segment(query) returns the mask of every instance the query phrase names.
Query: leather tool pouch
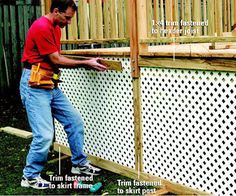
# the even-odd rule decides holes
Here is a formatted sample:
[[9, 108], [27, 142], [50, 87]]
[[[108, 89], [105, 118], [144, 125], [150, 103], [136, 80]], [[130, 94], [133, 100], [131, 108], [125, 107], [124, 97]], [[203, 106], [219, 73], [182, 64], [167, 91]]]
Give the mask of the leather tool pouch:
[[53, 71], [40, 68], [40, 63], [37, 64], [39, 65], [32, 65], [30, 78], [28, 82], [28, 85], [31, 87], [36, 88], [49, 89], [53, 89], [54, 87], [55, 86], [53, 81], [52, 80], [53, 75], [54, 73]]

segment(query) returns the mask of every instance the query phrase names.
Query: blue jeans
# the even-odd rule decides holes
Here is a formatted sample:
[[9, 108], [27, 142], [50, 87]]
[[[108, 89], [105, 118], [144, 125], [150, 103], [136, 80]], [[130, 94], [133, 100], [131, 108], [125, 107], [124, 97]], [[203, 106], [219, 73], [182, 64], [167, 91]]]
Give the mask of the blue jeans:
[[84, 128], [82, 118], [78, 112], [69, 101], [59, 88], [49, 89], [42, 89], [32, 88], [28, 86], [28, 82], [30, 75], [30, 70], [24, 68], [22, 75], [20, 85], [20, 92], [23, 105], [26, 109], [28, 120], [32, 130], [33, 138], [27, 158], [25, 167], [23, 171], [24, 175], [28, 178], [34, 178], [38, 176], [42, 170], [47, 159], [49, 148], [52, 142], [54, 137], [54, 133], [53, 118], [56, 118], [63, 126], [68, 138], [68, 141], [72, 155], [71, 160], [73, 165], [84, 165], [88, 162], [87, 159], [87, 155], [83, 152], [84, 132]]

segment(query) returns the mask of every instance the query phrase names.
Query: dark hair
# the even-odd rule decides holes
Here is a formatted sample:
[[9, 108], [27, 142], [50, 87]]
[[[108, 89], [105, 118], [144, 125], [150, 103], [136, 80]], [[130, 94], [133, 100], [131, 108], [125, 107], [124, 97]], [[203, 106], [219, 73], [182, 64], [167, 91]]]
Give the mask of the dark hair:
[[50, 9], [51, 14], [55, 8], [58, 8], [59, 10], [59, 12], [65, 12], [69, 6], [70, 7], [75, 11], [77, 10], [77, 7], [74, 1], [72, 0], [52, 0], [52, 3]]

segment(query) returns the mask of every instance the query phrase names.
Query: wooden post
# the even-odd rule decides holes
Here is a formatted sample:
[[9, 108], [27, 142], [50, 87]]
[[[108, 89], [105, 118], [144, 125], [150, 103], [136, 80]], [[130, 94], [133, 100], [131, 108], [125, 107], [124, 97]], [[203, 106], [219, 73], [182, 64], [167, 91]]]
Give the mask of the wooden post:
[[[142, 1], [130, 0], [129, 5], [129, 11], [130, 33], [130, 51], [131, 65], [133, 81], [133, 91], [134, 99], [133, 97], [134, 105], [134, 129], [135, 135], [134, 133], [135, 139], [135, 167], [136, 171], [140, 172], [143, 171], [143, 162], [142, 158], [143, 156], [142, 145], [142, 141], [141, 120], [141, 104], [140, 83], [140, 69], [138, 65], [139, 50], [139, 46], [138, 41], [139, 41], [138, 26], [138, 16], [137, 18], [138, 5], [136, 5], [144, 2]], [[146, 25], [145, 28], [146, 30]]]
[[130, 0], [129, 7], [129, 13], [130, 31], [130, 49], [131, 61], [132, 77], [135, 78], [139, 78], [139, 72], [140, 72], [138, 64], [139, 47], [138, 42], [139, 44], [138, 30], [138, 26], [137, 9], [137, 4], [136, 0]]

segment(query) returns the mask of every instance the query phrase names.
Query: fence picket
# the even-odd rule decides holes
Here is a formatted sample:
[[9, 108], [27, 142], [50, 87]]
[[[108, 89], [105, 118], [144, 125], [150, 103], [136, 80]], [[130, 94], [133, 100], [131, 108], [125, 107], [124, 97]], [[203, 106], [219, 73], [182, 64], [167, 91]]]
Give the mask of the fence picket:
[[21, 58], [23, 53], [23, 49], [25, 41], [25, 37], [27, 33], [29, 27], [35, 19], [41, 15], [41, 9], [39, 1], [25, 0], [18, 0], [14, 1], [0, 1], [0, 95], [5, 94], [11, 91], [15, 92], [18, 87], [22, 69], [23, 66], [21, 62]]
[[[71, 23], [68, 27], [68, 39], [71, 40], [77, 40], [78, 38], [78, 25], [76, 17], [73, 17], [71, 21]], [[77, 14], [76, 12], [75, 16]]]
[[10, 26], [9, 9], [9, 5], [4, 5], [3, 8], [3, 16], [4, 34], [4, 48], [3, 46], [4, 61], [6, 77], [7, 80], [6, 81], [8, 87], [12, 82], [12, 61], [10, 57], [11, 57], [10, 44], [11, 46], [10, 39]]
[[95, 7], [96, 11], [95, 13], [96, 19], [96, 31], [97, 37], [95, 38], [99, 39], [103, 39], [103, 22], [102, 7], [102, 1], [100, 0], [96, 0], [95, 2], [96, 6], [96, 9]]
[[124, 0], [124, 10], [125, 8], [124, 12], [124, 16], [125, 30], [125, 38], [128, 38], [129, 36], [130, 30], [129, 25], [129, 21], [128, 23], [129, 19], [128, 17], [129, 15], [129, 8], [128, 10], [130, 1], [128, 0]]
[[89, 9], [90, 17], [89, 15], [90, 19], [90, 35], [91, 39], [95, 39], [97, 38], [96, 27], [96, 14], [95, 16], [96, 10], [96, 5], [94, 0], [90, 1], [89, 2]]
[[226, 31], [229, 32], [231, 31], [231, 13], [230, 4], [230, 0], [227, 0], [226, 4], [227, 8], [226, 10], [227, 16], [227, 27]]
[[151, 21], [149, 22], [147, 22], [147, 27], [143, 27], [143, 28], [147, 28], [147, 35], [148, 37], [152, 37], [153, 36], [152, 31], [152, 21], [151, 23], [152, 19], [152, 11], [153, 13], [152, 4], [152, 0], [146, 0], [146, 9], [147, 17], [147, 21]]
[[[195, 22], [199, 22], [203, 21], [200, 19], [202, 18], [201, 11], [201, 1], [197, 0], [193, 0], [193, 12], [192, 10], [193, 16], [193, 21]], [[197, 33], [194, 33], [194, 35], [198, 36], [202, 34], [201, 31], [202, 33], [202, 27], [200, 26], [193, 26], [193, 30]]]
[[232, 13], [234, 14], [232, 14], [233, 16], [233, 24], [235, 24], [236, 22], [236, 4], [235, 0], [232, 0], [233, 7], [232, 5], [233, 9]]
[[156, 37], [160, 37], [160, 25], [156, 25], [156, 23], [160, 22], [160, 17], [159, 4], [159, 0], [154, 0], [153, 5], [154, 12], [153, 13], [153, 18], [154, 16], [153, 21], [155, 22], [152, 22], [152, 27], [153, 33], [154, 35], [152, 36]]
[[110, 21], [111, 27], [110, 25], [111, 31], [111, 38], [118, 38], [117, 22], [117, 7], [116, 0], [110, 0], [111, 5], [110, 8], [111, 12], [110, 10]]
[[[164, 23], [165, 20], [164, 15], [164, 5], [163, 0], [160, 0], [160, 15], [161, 19], [160, 17], [161, 20], [159, 20], [164, 22], [162, 23]], [[163, 30], [165, 29], [165, 25], [163, 24], [162, 27], [161, 25], [161, 29], [162, 31], [161, 36], [164, 36]]]
[[118, 5], [118, 35], [120, 38], [124, 38], [124, 12], [123, 5], [124, 7], [124, 2], [125, 1], [121, 0], [119, 4]]
[[104, 34], [105, 38], [110, 38], [110, 31], [109, 27], [110, 19], [110, 0], [105, 0], [104, 3], [103, 9], [104, 21]]
[[3, 27], [2, 22], [2, 5], [0, 2], [0, 94], [4, 94], [3, 93], [6, 87], [5, 84], [6, 79], [5, 78], [5, 71], [4, 67], [3, 54], [3, 40], [2, 25]]
[[216, 14], [216, 21], [215, 19], [216, 30], [217, 36], [222, 36], [223, 30], [223, 19], [222, 21], [223, 16], [222, 1], [218, 1], [220, 0], [216, 1], [215, 0], [216, 6], [215, 12]]
[[[20, 67], [18, 63], [20, 59], [20, 55], [18, 54], [17, 45], [17, 36], [16, 31], [17, 33], [17, 26], [15, 22], [11, 23], [11, 35], [12, 57], [13, 61], [12, 62], [12, 69], [14, 70], [18, 70], [18, 72], [12, 76], [13, 81], [18, 81], [19, 79], [19, 73], [18, 75], [20, 69], [19, 69]], [[16, 19], [16, 6], [12, 5], [10, 5], [10, 21], [15, 21]], [[16, 82], [13, 82], [13, 84], [16, 84]]]
[[[203, 20], [206, 21], [207, 21], [207, 0], [203, 0]], [[208, 29], [207, 25], [204, 25], [203, 30], [203, 35], [207, 35], [207, 29]]]
[[208, 10], [207, 8], [208, 22], [209, 23], [208, 30], [208, 35], [212, 36], [213, 35], [214, 37], [215, 33], [215, 14], [212, 13], [213, 10], [215, 10], [215, 0], [207, 0]]

